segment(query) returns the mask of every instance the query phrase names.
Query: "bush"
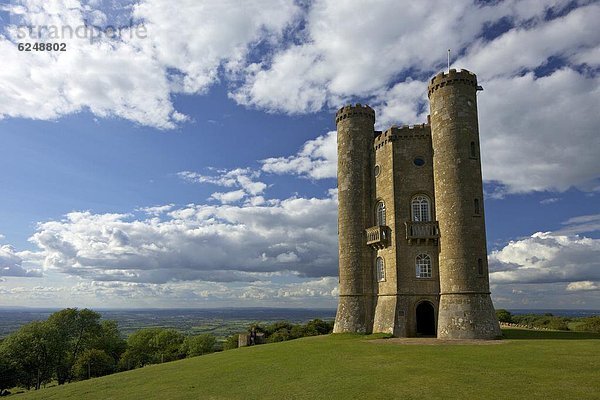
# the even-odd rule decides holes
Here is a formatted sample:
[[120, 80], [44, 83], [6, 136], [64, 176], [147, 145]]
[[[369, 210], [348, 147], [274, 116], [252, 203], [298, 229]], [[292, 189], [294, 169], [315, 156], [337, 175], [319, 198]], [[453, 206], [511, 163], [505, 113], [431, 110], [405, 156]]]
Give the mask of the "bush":
[[192, 357], [210, 353], [214, 352], [215, 348], [216, 340], [214, 336], [209, 334], [201, 334], [203, 335], [191, 336], [186, 337], [182, 345], [182, 353], [188, 357]]
[[229, 350], [238, 348], [238, 335], [233, 335], [226, 338], [225, 342], [222, 343], [223, 350]]
[[513, 318], [511, 313], [507, 310], [503, 309], [500, 309], [496, 310], [496, 315], [499, 322], [511, 323], [513, 322]]
[[596, 316], [592, 317], [581, 318], [579, 321], [580, 323], [576, 325], [575, 330], [582, 331], [600, 333], [600, 316]]

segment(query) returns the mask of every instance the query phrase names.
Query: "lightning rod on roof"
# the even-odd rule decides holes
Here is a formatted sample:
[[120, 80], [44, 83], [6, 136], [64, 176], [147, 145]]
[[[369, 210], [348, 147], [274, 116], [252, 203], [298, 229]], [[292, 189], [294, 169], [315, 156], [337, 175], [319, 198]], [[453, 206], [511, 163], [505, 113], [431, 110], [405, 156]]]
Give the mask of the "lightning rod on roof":
[[450, 49], [448, 49], [447, 54], [447, 59], [448, 73], [450, 69]]

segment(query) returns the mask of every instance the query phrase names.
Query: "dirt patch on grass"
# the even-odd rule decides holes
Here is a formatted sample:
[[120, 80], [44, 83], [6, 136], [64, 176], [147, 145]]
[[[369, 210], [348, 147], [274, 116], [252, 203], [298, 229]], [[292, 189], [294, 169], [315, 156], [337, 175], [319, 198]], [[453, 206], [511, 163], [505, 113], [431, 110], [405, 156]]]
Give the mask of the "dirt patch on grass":
[[370, 340], [371, 343], [405, 345], [433, 345], [431, 346], [440, 345], [498, 345], [510, 342], [509, 340], [488, 340], [466, 339], [454, 339], [452, 340], [448, 339], [426, 338], [389, 338], [387, 339], [380, 339]]

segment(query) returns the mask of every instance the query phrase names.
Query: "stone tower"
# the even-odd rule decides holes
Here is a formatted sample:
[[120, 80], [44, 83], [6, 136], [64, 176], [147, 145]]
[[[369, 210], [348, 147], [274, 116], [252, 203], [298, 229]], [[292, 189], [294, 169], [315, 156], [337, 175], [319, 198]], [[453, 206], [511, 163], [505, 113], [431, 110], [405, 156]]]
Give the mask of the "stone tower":
[[430, 106], [436, 210], [440, 232], [439, 265], [440, 287], [440, 301], [438, 319], [438, 337], [454, 339], [493, 339], [501, 335], [492, 302], [490, 297], [483, 199], [476, 92], [479, 88], [475, 74], [465, 70], [459, 71], [451, 70], [447, 73], [441, 73], [432, 78], [428, 87]]
[[335, 333], [350, 332], [367, 333], [371, 331], [372, 307], [372, 251], [367, 245], [365, 239], [365, 229], [372, 225], [372, 167], [375, 112], [369, 107], [358, 104], [354, 106], [346, 106], [339, 110], [336, 116], [336, 121], [338, 136], [338, 196], [339, 202], [338, 213], [339, 251], [339, 300], [334, 329]]
[[385, 132], [374, 131], [375, 113], [370, 107], [359, 105], [342, 107], [336, 115], [338, 137], [339, 257], [339, 300], [334, 332], [384, 332], [399, 336], [436, 336], [442, 338], [468, 338], [487, 339], [499, 337], [500, 331], [491, 300], [489, 289], [476, 97], [478, 87], [475, 75], [467, 71], [451, 70], [433, 77], [429, 85], [431, 116], [426, 124], [388, 128]]

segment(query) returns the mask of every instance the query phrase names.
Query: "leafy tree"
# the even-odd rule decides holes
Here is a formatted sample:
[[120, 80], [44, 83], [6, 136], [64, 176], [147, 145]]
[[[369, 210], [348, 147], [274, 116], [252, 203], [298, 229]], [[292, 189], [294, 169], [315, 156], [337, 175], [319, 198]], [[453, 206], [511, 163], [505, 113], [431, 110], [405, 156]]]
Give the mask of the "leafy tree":
[[156, 361], [159, 362], [165, 362], [177, 360], [185, 357], [185, 354], [182, 354], [180, 350], [185, 337], [180, 333], [173, 329], [161, 329], [157, 336], [155, 337], [156, 343], [155, 347]]
[[28, 388], [34, 387], [37, 390], [45, 383], [51, 380], [55, 368], [59, 357], [60, 349], [57, 332], [45, 322], [36, 321], [23, 326], [16, 332], [8, 336], [2, 344], [2, 348], [3, 358], [13, 366], [17, 370], [21, 372], [17, 376], [18, 384]]
[[191, 336], [186, 337], [182, 345], [182, 353], [188, 357], [192, 357], [210, 353], [214, 352], [215, 348], [216, 340], [214, 336], [209, 334], [201, 334], [203, 335]]
[[56, 377], [59, 385], [72, 380], [72, 372], [73, 366], [81, 351], [89, 348], [92, 343], [101, 334], [102, 328], [100, 324], [100, 314], [88, 309], [79, 310], [75, 308], [68, 308], [54, 313], [48, 318], [47, 323], [50, 326], [57, 332], [58, 336], [59, 355], [56, 366]]
[[100, 323], [101, 328], [99, 335], [91, 341], [90, 347], [94, 349], [102, 350], [108, 355], [113, 358], [115, 364], [117, 363], [127, 348], [127, 342], [122, 338], [116, 321], [109, 320], [105, 320]]
[[496, 310], [496, 315], [499, 322], [501, 322], [512, 323], [513, 321], [512, 314], [507, 310], [503, 309], [500, 309]]
[[320, 319], [315, 319], [308, 322], [305, 327], [305, 336], [311, 336], [328, 334], [333, 331], [333, 321], [327, 322]]
[[3, 349], [0, 343], [0, 397], [9, 394], [7, 390], [19, 385], [19, 370], [17, 365], [11, 360], [10, 360], [8, 355], [4, 353]]
[[581, 321], [582, 323], [578, 324], [575, 329], [579, 331], [584, 331], [591, 332], [600, 333], [600, 316], [593, 316], [595, 317], [590, 317], [582, 318]]
[[107, 375], [114, 372], [116, 364], [114, 359], [104, 351], [96, 349], [83, 350], [76, 360], [73, 366], [73, 375], [79, 379], [88, 379], [92, 377], [97, 377]]
[[312, 334], [314, 333], [311, 331], [307, 331], [306, 327], [302, 325], [298, 324], [293, 326], [289, 333], [290, 339], [294, 339], [303, 337], [316, 335], [317, 333]]
[[123, 355], [119, 363], [119, 369], [124, 370], [142, 367], [149, 364], [153, 364], [175, 360], [184, 357], [180, 350], [182, 344], [184, 339], [183, 335], [173, 329], [153, 328], [145, 328], [137, 331], [130, 335], [127, 341], [127, 349]]

